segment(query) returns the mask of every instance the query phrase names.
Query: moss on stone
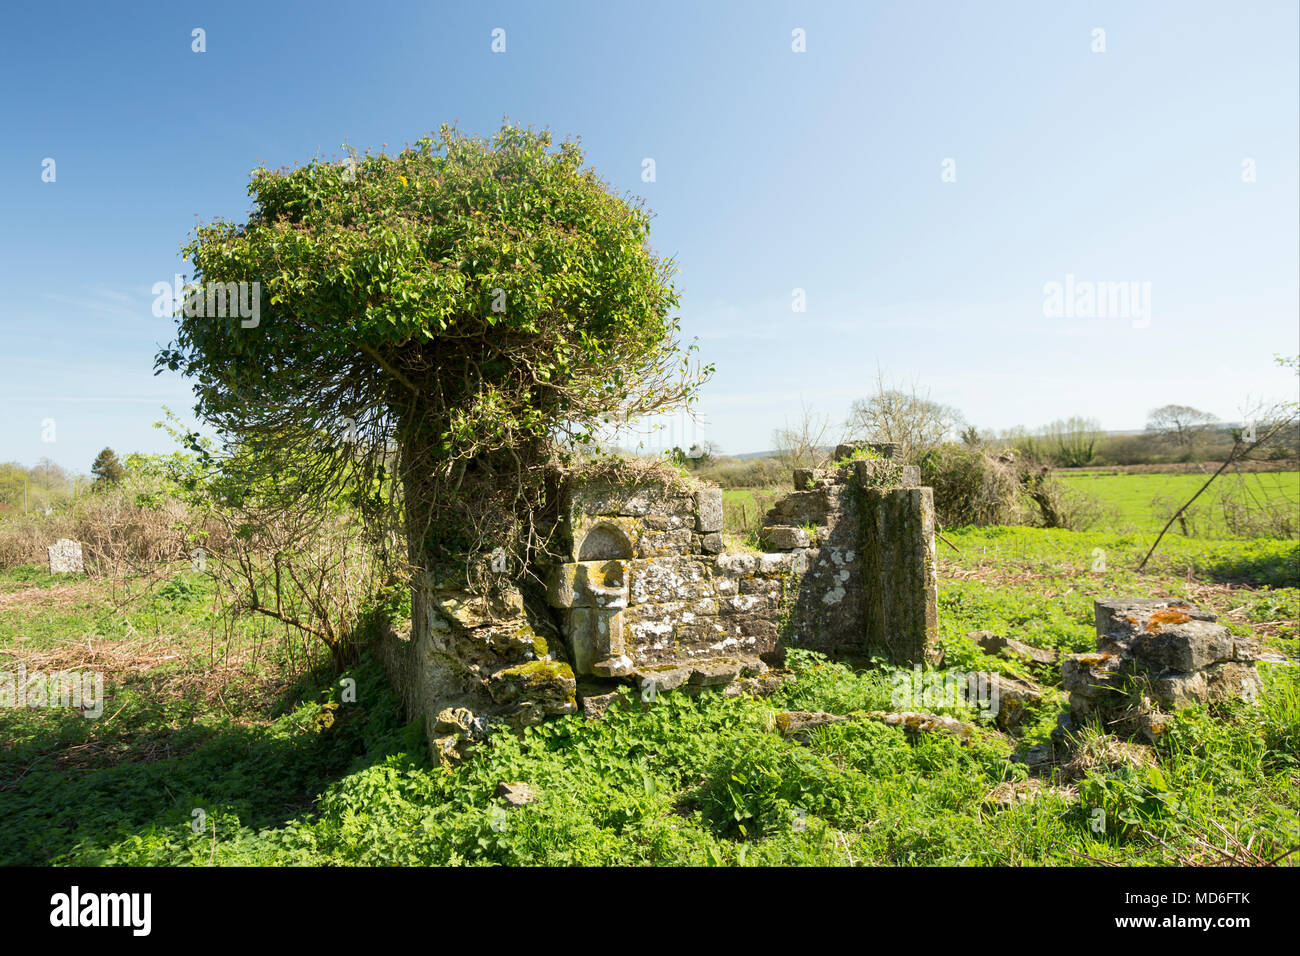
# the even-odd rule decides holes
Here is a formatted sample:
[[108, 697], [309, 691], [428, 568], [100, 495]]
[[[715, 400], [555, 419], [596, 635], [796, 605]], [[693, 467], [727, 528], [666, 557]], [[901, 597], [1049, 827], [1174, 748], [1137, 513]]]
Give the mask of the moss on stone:
[[495, 676], [502, 677], [513, 677], [573, 679], [573, 673], [569, 664], [555, 661], [537, 660], [518, 665], [501, 671]]

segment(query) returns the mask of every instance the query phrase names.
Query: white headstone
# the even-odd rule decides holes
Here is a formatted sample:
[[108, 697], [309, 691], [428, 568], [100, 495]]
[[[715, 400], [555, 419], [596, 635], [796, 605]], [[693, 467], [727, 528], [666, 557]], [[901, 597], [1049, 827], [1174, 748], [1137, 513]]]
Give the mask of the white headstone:
[[48, 547], [49, 567], [50, 574], [73, 573], [84, 573], [84, 566], [82, 554], [82, 548], [79, 542], [68, 539], [59, 539], [55, 544]]

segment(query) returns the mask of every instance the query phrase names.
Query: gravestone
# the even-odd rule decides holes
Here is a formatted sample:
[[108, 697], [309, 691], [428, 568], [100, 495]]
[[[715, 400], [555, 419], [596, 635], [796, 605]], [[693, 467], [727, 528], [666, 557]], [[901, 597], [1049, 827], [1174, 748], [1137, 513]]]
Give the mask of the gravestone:
[[84, 573], [84, 566], [82, 554], [82, 548], [79, 542], [68, 539], [60, 539], [47, 548], [50, 574], [79, 573]]

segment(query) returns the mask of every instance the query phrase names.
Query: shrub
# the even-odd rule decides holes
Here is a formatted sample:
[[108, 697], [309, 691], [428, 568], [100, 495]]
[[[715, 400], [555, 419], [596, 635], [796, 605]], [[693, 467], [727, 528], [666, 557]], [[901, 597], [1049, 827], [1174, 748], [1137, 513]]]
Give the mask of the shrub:
[[1086, 529], [1101, 516], [1101, 505], [1094, 497], [1060, 483], [1047, 467], [1021, 461], [1014, 451], [995, 451], [949, 443], [932, 449], [921, 457], [922, 484], [933, 487], [937, 521], [944, 527], [1023, 524], [1074, 529]]
[[934, 488], [936, 519], [944, 526], [1031, 524], [1031, 514], [1023, 501], [1020, 474], [1011, 455], [998, 456], [983, 450], [955, 444], [945, 444], [930, 450], [919, 458], [922, 484]]

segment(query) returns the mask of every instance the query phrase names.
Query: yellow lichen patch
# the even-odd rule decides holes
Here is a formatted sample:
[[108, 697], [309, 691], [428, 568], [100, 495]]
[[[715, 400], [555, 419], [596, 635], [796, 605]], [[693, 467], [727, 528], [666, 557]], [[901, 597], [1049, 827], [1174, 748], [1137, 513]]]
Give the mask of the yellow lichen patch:
[[1094, 653], [1077, 655], [1075, 659], [1077, 662], [1090, 666], [1105, 663], [1112, 659], [1113, 655], [1106, 652], [1098, 652]]
[[1153, 633], [1159, 633], [1163, 626], [1185, 623], [1191, 620], [1190, 615], [1180, 610], [1170, 608], [1156, 611], [1151, 616], [1148, 623], [1148, 630]]

